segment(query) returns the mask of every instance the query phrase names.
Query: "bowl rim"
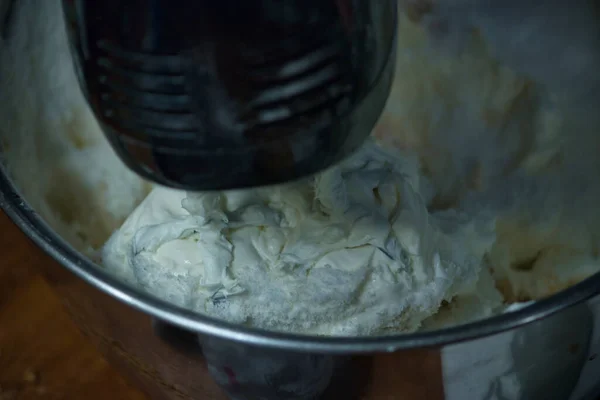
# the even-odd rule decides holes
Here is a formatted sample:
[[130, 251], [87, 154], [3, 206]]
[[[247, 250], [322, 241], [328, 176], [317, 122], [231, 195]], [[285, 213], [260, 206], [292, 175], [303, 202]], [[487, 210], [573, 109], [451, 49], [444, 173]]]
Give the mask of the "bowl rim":
[[252, 345], [286, 350], [333, 354], [354, 354], [378, 352], [390, 352], [399, 350], [430, 347], [438, 347], [471, 340], [507, 331], [547, 317], [567, 308], [583, 302], [600, 293], [600, 272], [563, 291], [518, 310], [462, 325], [429, 331], [384, 336], [362, 337], [352, 337], [304, 335], [270, 331], [242, 326], [200, 314], [167, 302], [120, 281], [100, 266], [81, 254], [63, 239], [34, 211], [20, 194], [8, 174], [4, 163], [0, 161], [0, 206], [11, 220], [36, 244], [61, 265], [90, 285], [121, 302], [165, 323], [200, 334]]

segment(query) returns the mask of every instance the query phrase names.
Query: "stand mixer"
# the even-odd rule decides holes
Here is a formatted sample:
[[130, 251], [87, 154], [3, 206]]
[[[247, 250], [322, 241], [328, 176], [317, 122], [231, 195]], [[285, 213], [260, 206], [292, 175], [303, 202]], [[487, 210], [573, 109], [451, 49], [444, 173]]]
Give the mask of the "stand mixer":
[[121, 1], [63, 0], [75, 68], [83, 91], [113, 148], [128, 167], [143, 177], [162, 185], [189, 190], [218, 190], [275, 184], [311, 175], [336, 163], [356, 150], [370, 133], [386, 102], [394, 74], [397, 2], [393, 0], [368, 1], [348, 0], [234, 0], [214, 1], [151, 0]]

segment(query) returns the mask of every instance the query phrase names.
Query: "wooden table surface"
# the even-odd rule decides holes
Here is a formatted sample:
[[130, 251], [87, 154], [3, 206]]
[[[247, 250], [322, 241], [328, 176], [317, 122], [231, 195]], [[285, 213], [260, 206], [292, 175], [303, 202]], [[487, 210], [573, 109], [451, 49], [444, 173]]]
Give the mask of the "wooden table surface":
[[73, 400], [142, 400], [148, 398], [127, 384], [102, 358], [100, 354], [89, 344], [63, 310], [61, 304], [50, 288], [36, 270], [36, 264], [48, 262], [49, 258], [23, 235], [0, 210], [0, 400], [58, 399]]

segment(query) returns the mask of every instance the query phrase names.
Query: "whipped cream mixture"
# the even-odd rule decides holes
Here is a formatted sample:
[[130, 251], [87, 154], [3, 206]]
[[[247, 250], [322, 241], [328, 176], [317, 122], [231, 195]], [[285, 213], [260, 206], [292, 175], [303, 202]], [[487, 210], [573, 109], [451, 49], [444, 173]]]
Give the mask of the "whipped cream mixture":
[[103, 263], [122, 277], [152, 293], [158, 293], [176, 304], [233, 322], [276, 330], [331, 335], [365, 335], [417, 329], [423, 320], [436, 312], [443, 301], [449, 301], [459, 293], [473, 292], [479, 280], [481, 259], [493, 241], [492, 223], [478, 226], [457, 214], [445, 215], [442, 225], [426, 210], [427, 186], [419, 175], [416, 162], [370, 142], [352, 158], [312, 179], [277, 187], [213, 193], [187, 193], [161, 188], [155, 189], [108, 242], [103, 251]]
[[[356, 156], [311, 180], [281, 187], [214, 194], [189, 194], [156, 188], [103, 249], [103, 264], [136, 286], [166, 298], [179, 305], [234, 322], [274, 330], [332, 335], [364, 335], [437, 328], [479, 319], [514, 308], [514, 304], [547, 297], [600, 271], [598, 229], [600, 218], [593, 208], [600, 199], [600, 189], [591, 171], [600, 171], [594, 152], [598, 150], [597, 120], [563, 108], [526, 74], [517, 74], [491, 58], [488, 43], [502, 43], [510, 38], [492, 37], [485, 41], [472, 30], [461, 30], [458, 41], [439, 35], [426, 17], [418, 25], [402, 16], [399, 28], [396, 79], [385, 111], [374, 133], [385, 148], [403, 148], [403, 155], [369, 142]], [[513, 64], [521, 62], [528, 67], [536, 63], [532, 57], [511, 58]], [[428, 18], [451, 17], [441, 12]], [[417, 155], [412, 162], [405, 154]]]

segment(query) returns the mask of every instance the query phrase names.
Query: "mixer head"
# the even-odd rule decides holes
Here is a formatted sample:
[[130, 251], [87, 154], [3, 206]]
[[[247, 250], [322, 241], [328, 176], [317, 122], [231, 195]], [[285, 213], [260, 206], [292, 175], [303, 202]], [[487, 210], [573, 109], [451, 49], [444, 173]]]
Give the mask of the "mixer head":
[[396, 0], [197, 0], [193, 1], [173, 0], [62, 0], [77, 74], [83, 91], [112, 146], [123, 161], [138, 174], [159, 184], [190, 190], [216, 190], [275, 184], [313, 174], [339, 161], [360, 147], [379, 117], [389, 93], [394, 71], [396, 19]]

